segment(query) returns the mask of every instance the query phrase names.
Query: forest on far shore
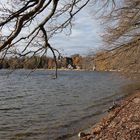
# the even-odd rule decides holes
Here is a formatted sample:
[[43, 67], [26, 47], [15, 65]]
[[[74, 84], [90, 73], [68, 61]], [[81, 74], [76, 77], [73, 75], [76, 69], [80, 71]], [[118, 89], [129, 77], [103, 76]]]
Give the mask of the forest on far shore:
[[[136, 40], [134, 40], [130, 45], [129, 43], [125, 45], [120, 48], [110, 51], [101, 50], [95, 54], [92, 55], [82, 56], [79, 54], [75, 54], [69, 57], [61, 57], [59, 60], [57, 57], [57, 68], [60, 69], [68, 69], [66, 68], [73, 69], [93, 70], [102, 71], [116, 71], [135, 72], [140, 72], [140, 49], [138, 49], [140, 45], [140, 40], [138, 39]], [[14, 56], [16, 57], [10, 57], [6, 58], [2, 61], [0, 61], [0, 69], [55, 69], [56, 65], [54, 58], [46, 56], [42, 56], [20, 57], [21, 58]], [[69, 63], [71, 66], [73, 67], [69, 67]]]
[[[39, 56], [25, 57], [21, 57], [21, 58], [14, 56], [16, 57], [10, 57], [6, 58], [2, 61], [0, 63], [0, 69], [54, 69], [56, 65], [54, 59], [52, 57], [44, 56]], [[92, 70], [93, 66], [93, 57], [89, 56], [84, 57], [78, 54], [76, 54], [69, 57], [62, 57], [61, 59], [57, 59], [57, 68], [60, 69], [64, 69], [68, 68], [68, 65], [71, 64], [73, 69], [81, 69]], [[71, 62], [68, 62], [68, 60], [71, 60]]]

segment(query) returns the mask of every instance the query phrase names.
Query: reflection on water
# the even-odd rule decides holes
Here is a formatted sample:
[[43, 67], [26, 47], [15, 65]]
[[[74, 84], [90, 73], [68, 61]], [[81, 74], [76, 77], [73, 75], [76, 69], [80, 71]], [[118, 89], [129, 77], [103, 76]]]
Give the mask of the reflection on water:
[[27, 76], [29, 72], [28, 70], [20, 70], [16, 71], [7, 78], [7, 70], [1, 70], [0, 73], [0, 140], [17, 140], [44, 140], [67, 139], [77, 133], [81, 130], [93, 125], [112, 103], [114, 99], [115, 100], [120, 98], [125, 95], [120, 92], [120, 88], [128, 82], [125, 78], [121, 77], [117, 74], [106, 72], [88, 72], [60, 71], [58, 79], [51, 79], [51, 75], [52, 71], [39, 70], [33, 73], [28, 77]]

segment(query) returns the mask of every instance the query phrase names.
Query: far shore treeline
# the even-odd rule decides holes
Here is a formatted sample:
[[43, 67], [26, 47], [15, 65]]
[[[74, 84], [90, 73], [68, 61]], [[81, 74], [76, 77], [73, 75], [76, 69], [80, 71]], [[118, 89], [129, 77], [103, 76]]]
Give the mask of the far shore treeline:
[[[16, 57], [10, 57], [6, 58], [0, 62], [0, 69], [37, 69], [54, 69], [55, 67], [55, 62], [53, 58], [52, 57], [42, 56], [23, 57], [18, 58], [20, 57], [14, 56]], [[61, 59], [57, 59], [58, 68], [61, 69], [61, 68], [64, 69], [68, 68], [71, 69], [84, 69], [91, 70], [93, 66], [93, 57], [88, 56], [84, 57], [78, 54], [76, 54], [70, 57], [62, 57]]]
[[[115, 49], [108, 51], [102, 50], [92, 55], [82, 56], [79, 54], [72, 55], [71, 57], [65, 57], [57, 58], [58, 69], [81, 69], [88, 70], [107, 71], [115, 71], [134, 72], [140, 72], [140, 49], [134, 49], [140, 46], [140, 41], [138, 40], [134, 40], [131, 44], [127, 44], [123, 46], [120, 48], [113, 50]], [[0, 69], [47, 69], [54, 69], [55, 67], [55, 62], [53, 58], [45, 56], [34, 56], [30, 57], [12, 57], [4, 58], [6, 59], [0, 61]]]

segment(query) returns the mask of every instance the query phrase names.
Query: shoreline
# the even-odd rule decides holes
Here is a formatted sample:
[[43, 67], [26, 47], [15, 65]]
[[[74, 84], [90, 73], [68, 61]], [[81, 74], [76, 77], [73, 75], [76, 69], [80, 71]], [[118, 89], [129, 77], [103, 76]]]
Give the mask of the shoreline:
[[[140, 90], [134, 90], [136, 91], [130, 94], [126, 97], [120, 101], [120, 103], [115, 105], [111, 108], [109, 110], [107, 114], [96, 124], [87, 132], [81, 132], [78, 134], [80, 138], [79, 139], [82, 140], [100, 140], [98, 139], [105, 140], [128, 140], [136, 140], [140, 139]], [[77, 135], [77, 140], [78, 140], [78, 137]]]
[[[120, 70], [110, 70], [112, 69], [108, 70], [96, 70], [82, 69], [74, 69], [62, 68], [58, 68], [57, 71], [81, 71], [96, 72], [115, 72], [120, 73], [126, 75], [128, 75], [126, 73], [133, 75], [136, 75], [134, 74], [139, 75], [140, 75], [140, 71], [127, 71], [127, 72]], [[4, 69], [6, 68], [1, 68], [0, 70], [10, 70], [8, 71], [13, 70], [11, 71], [16, 70], [27, 70], [34, 71], [38, 70], [42, 71], [43, 70], [52, 71], [56, 71], [55, 67], [54, 69], [48, 69], [42, 68], [32, 69], [18, 68], [14, 69], [8, 68]]]

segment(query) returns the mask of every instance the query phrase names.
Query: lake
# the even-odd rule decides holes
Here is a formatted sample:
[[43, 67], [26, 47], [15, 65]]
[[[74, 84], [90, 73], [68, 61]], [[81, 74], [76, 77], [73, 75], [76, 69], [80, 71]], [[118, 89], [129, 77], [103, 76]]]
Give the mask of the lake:
[[0, 70], [0, 140], [62, 140], [75, 139], [71, 138], [80, 131], [88, 128], [95, 124], [107, 111], [109, 107], [113, 104], [113, 101], [121, 99], [126, 94], [121, 91], [123, 86], [129, 83], [129, 80], [122, 76], [114, 72], [97, 72], [75, 71], [58, 71], [58, 78], [54, 80], [51, 78], [54, 71], [37, 70], [29, 75], [30, 70], [17, 70], [11, 73], [9, 70]]

